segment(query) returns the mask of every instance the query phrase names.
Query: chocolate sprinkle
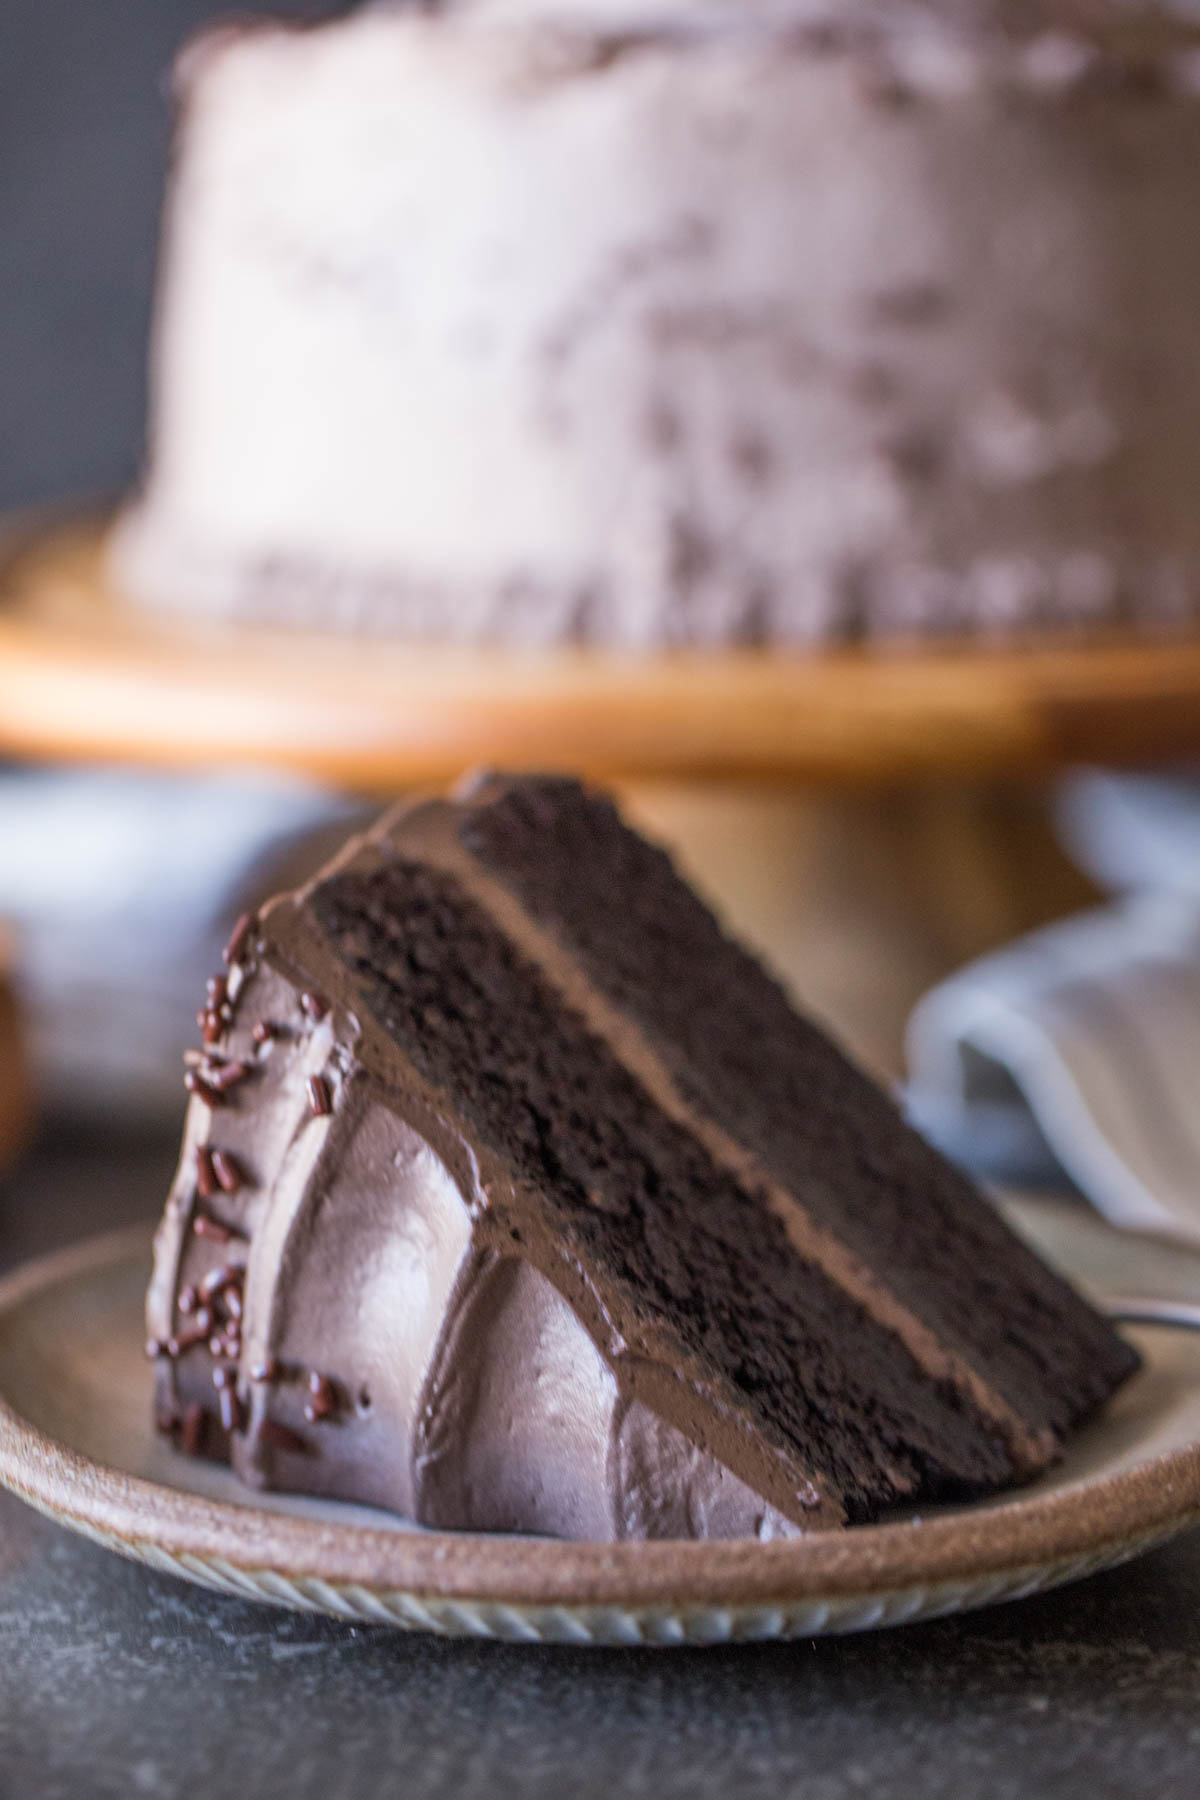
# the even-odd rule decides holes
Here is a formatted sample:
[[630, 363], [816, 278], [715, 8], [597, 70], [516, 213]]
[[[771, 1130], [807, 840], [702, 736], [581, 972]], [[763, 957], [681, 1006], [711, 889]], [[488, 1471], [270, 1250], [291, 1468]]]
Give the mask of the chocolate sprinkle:
[[307, 1440], [289, 1427], [271, 1419], [264, 1419], [259, 1429], [261, 1441], [283, 1451], [306, 1455], [311, 1453], [311, 1448]]
[[197, 1237], [208, 1240], [218, 1245], [226, 1245], [236, 1236], [232, 1228], [206, 1214], [197, 1214], [193, 1220], [193, 1232]]
[[229, 1151], [217, 1149], [212, 1152], [212, 1167], [219, 1186], [226, 1194], [233, 1195], [238, 1192], [244, 1181], [244, 1175], [235, 1157]]
[[332, 1102], [328, 1082], [320, 1075], [309, 1076], [307, 1084], [307, 1093], [310, 1109], [314, 1116], [328, 1116], [332, 1111]]
[[271, 1356], [254, 1366], [250, 1372], [251, 1380], [257, 1383], [273, 1383], [279, 1380], [282, 1373], [281, 1366], [275, 1357]]
[[329, 1378], [316, 1371], [310, 1373], [308, 1384], [311, 1397], [305, 1406], [305, 1416], [310, 1422], [315, 1423], [327, 1418], [334, 1412], [336, 1403], [334, 1387]]
[[207, 1341], [212, 1328], [211, 1316], [205, 1310], [196, 1316], [196, 1322], [188, 1331], [177, 1334], [168, 1339], [166, 1345], [166, 1354], [174, 1360], [196, 1346]]
[[209, 1010], [219, 1014], [226, 1002], [227, 996], [227, 977], [223, 974], [218, 974], [208, 979], [206, 986]]
[[330, 1009], [330, 1004], [324, 995], [317, 992], [307, 991], [301, 994], [300, 1001], [301, 1008], [312, 1021], [318, 1022], [326, 1016]]
[[223, 1103], [223, 1096], [195, 1070], [190, 1069], [185, 1073], [184, 1084], [186, 1089], [214, 1110]]
[[222, 1094], [242, 1080], [249, 1072], [246, 1064], [239, 1061], [231, 1061], [216, 1067], [211, 1066], [204, 1072], [208, 1082], [218, 1093]]
[[183, 1415], [181, 1438], [181, 1448], [187, 1455], [196, 1456], [201, 1452], [205, 1432], [206, 1416], [205, 1410], [196, 1403], [188, 1406]]
[[220, 1264], [205, 1275], [199, 1285], [199, 1292], [210, 1299], [232, 1284], [241, 1284], [245, 1272], [234, 1264]]
[[238, 918], [223, 953], [223, 959], [227, 966], [231, 966], [239, 960], [254, 921], [254, 913], [247, 911]]
[[257, 1044], [264, 1045], [270, 1042], [278, 1035], [279, 1027], [272, 1022], [265, 1020], [260, 1020], [252, 1027], [252, 1037]]
[[208, 1145], [198, 1145], [195, 1154], [195, 1166], [197, 1189], [202, 1199], [209, 1199], [216, 1190], [217, 1182], [212, 1153]]
[[206, 1341], [212, 1326], [212, 1318], [204, 1326], [196, 1325], [187, 1332], [176, 1332], [175, 1336], [167, 1338], [167, 1356], [172, 1357], [186, 1354]]

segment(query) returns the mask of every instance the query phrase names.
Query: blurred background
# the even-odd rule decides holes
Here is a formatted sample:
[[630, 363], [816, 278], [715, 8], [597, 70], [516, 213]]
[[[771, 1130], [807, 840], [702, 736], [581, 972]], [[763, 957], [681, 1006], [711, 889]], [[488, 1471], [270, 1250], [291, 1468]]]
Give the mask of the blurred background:
[[[170, 139], [169, 68], [187, 34], [225, 11], [208, 0], [120, 0], [119, 6], [78, 0], [6, 0], [0, 25], [0, 407], [0, 509], [121, 492], [137, 472], [145, 411], [145, 363], [159, 214]], [[343, 7], [283, 2], [254, 10], [292, 19], [328, 16]]]
[[[36, 1065], [33, 1086], [14, 1069], [12, 998], [0, 1010], [10, 1067], [0, 1086], [0, 1146], [35, 1111], [56, 1126], [155, 1135], [175, 1130], [180, 1114], [177, 1052], [191, 1036], [195, 999], [245, 896], [284, 884], [312, 859], [295, 846], [315, 830], [314, 856], [324, 848], [321, 825], [354, 813], [353, 805], [304, 783], [235, 772], [218, 779], [139, 774], [122, 768], [30, 768], [0, 761], [0, 946], [22, 996], [23, 1057]], [[116, 7], [84, 0], [11, 0], [0, 24], [0, 516], [106, 501], [129, 488], [139, 471], [146, 401], [146, 363], [160, 211], [171, 142], [170, 67], [186, 37], [221, 12], [207, 0], [123, 0]], [[284, 1], [258, 10], [289, 18], [326, 17], [340, 8]]]
[[[1080, 769], [1052, 783], [955, 778], [836, 792], [637, 783], [624, 796], [637, 816], [676, 845], [691, 872], [809, 1003], [882, 1078], [900, 1086], [917, 1121], [963, 1160], [986, 1173], [1076, 1183], [1113, 1216], [1200, 1236], [1200, 1123], [1190, 1097], [1200, 1059], [1200, 788], [1187, 768], [1132, 775]], [[231, 919], [252, 900], [300, 877], [371, 804], [301, 779], [248, 770], [162, 775], [114, 767], [32, 767], [0, 762], [0, 949], [14, 989], [0, 1003], [0, 1149], [31, 1144], [38, 1119], [43, 1150], [82, 1130], [169, 1141], [182, 1111], [177, 1055], [194, 1034], [195, 1003]], [[167, 72], [183, 39], [215, 14], [209, 0], [6, 0], [0, 37], [0, 515], [116, 497], [137, 478], [146, 401], [146, 350], [171, 120]], [[294, 19], [330, 15], [343, 7], [281, 3], [255, 9]]]

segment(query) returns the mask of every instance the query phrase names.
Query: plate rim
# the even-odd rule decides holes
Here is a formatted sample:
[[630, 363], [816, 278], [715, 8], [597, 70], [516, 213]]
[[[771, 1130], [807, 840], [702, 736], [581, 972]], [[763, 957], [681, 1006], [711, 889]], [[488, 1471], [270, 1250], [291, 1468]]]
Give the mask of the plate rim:
[[[777, 1541], [587, 1543], [442, 1531], [411, 1532], [306, 1518], [255, 1504], [212, 1499], [104, 1465], [56, 1440], [30, 1421], [0, 1391], [0, 1485], [64, 1525], [140, 1558], [211, 1566], [253, 1578], [269, 1570], [290, 1582], [479, 1607], [592, 1608], [756, 1608], [864, 1601], [873, 1597], [972, 1585], [1113, 1562], [1200, 1522], [1200, 1440], [1073, 1488], [1015, 1498], [987, 1508], [939, 1511], [919, 1521], [871, 1525]], [[0, 1279], [0, 1320], [42, 1292], [124, 1261], [148, 1261], [150, 1231], [141, 1225], [85, 1240], [28, 1262]]]

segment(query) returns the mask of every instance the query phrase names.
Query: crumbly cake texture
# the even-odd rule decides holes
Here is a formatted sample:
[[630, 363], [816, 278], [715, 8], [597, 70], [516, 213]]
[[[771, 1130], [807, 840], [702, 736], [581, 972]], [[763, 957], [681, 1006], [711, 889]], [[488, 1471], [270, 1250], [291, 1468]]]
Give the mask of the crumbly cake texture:
[[893, 1107], [722, 930], [665, 857], [624, 826], [611, 802], [567, 779], [494, 777], [391, 814], [306, 887], [242, 923], [204, 1011], [180, 1166], [159, 1234], [147, 1310], [160, 1424], [184, 1449], [230, 1460], [248, 1482], [379, 1503], [428, 1524], [591, 1538], [777, 1536], [875, 1517], [894, 1504], [984, 1493], [1033, 1476], [1137, 1364], [1134, 1352], [1084, 1301], [1015, 1239], [983, 1198], [905, 1125]]
[[285, 625], [469, 641], [780, 645], [933, 634], [1192, 628], [1200, 592], [1200, 527], [1189, 474], [1200, 459], [1200, 256], [1190, 224], [1200, 147], [1200, 30], [1185, 10], [1108, 0], [1070, 4], [763, 5], [634, 6], [615, 0], [477, 0], [436, 10], [376, 6], [313, 29], [245, 25], [208, 36], [188, 54], [154, 339], [149, 457], [144, 492], [119, 527], [114, 552], [121, 585], [151, 605]]

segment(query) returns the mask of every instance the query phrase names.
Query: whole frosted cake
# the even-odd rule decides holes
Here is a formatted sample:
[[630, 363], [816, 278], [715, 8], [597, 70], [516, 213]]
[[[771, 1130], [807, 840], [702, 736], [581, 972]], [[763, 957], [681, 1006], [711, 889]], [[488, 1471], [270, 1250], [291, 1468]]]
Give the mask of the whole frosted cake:
[[679, 5], [670, 0], [482, 0], [435, 12], [376, 6], [314, 28], [243, 24], [204, 37], [187, 53], [155, 335], [149, 460], [144, 490], [117, 533], [119, 579], [143, 601], [212, 615], [423, 637], [643, 645], [819, 641], [864, 635], [1189, 624], [1196, 608], [1200, 518], [1193, 491], [1200, 455], [1200, 245], [1193, 214], [1200, 157], [1200, 26], [1193, 8], [1092, 0], [1038, 6], [1015, 0]]

